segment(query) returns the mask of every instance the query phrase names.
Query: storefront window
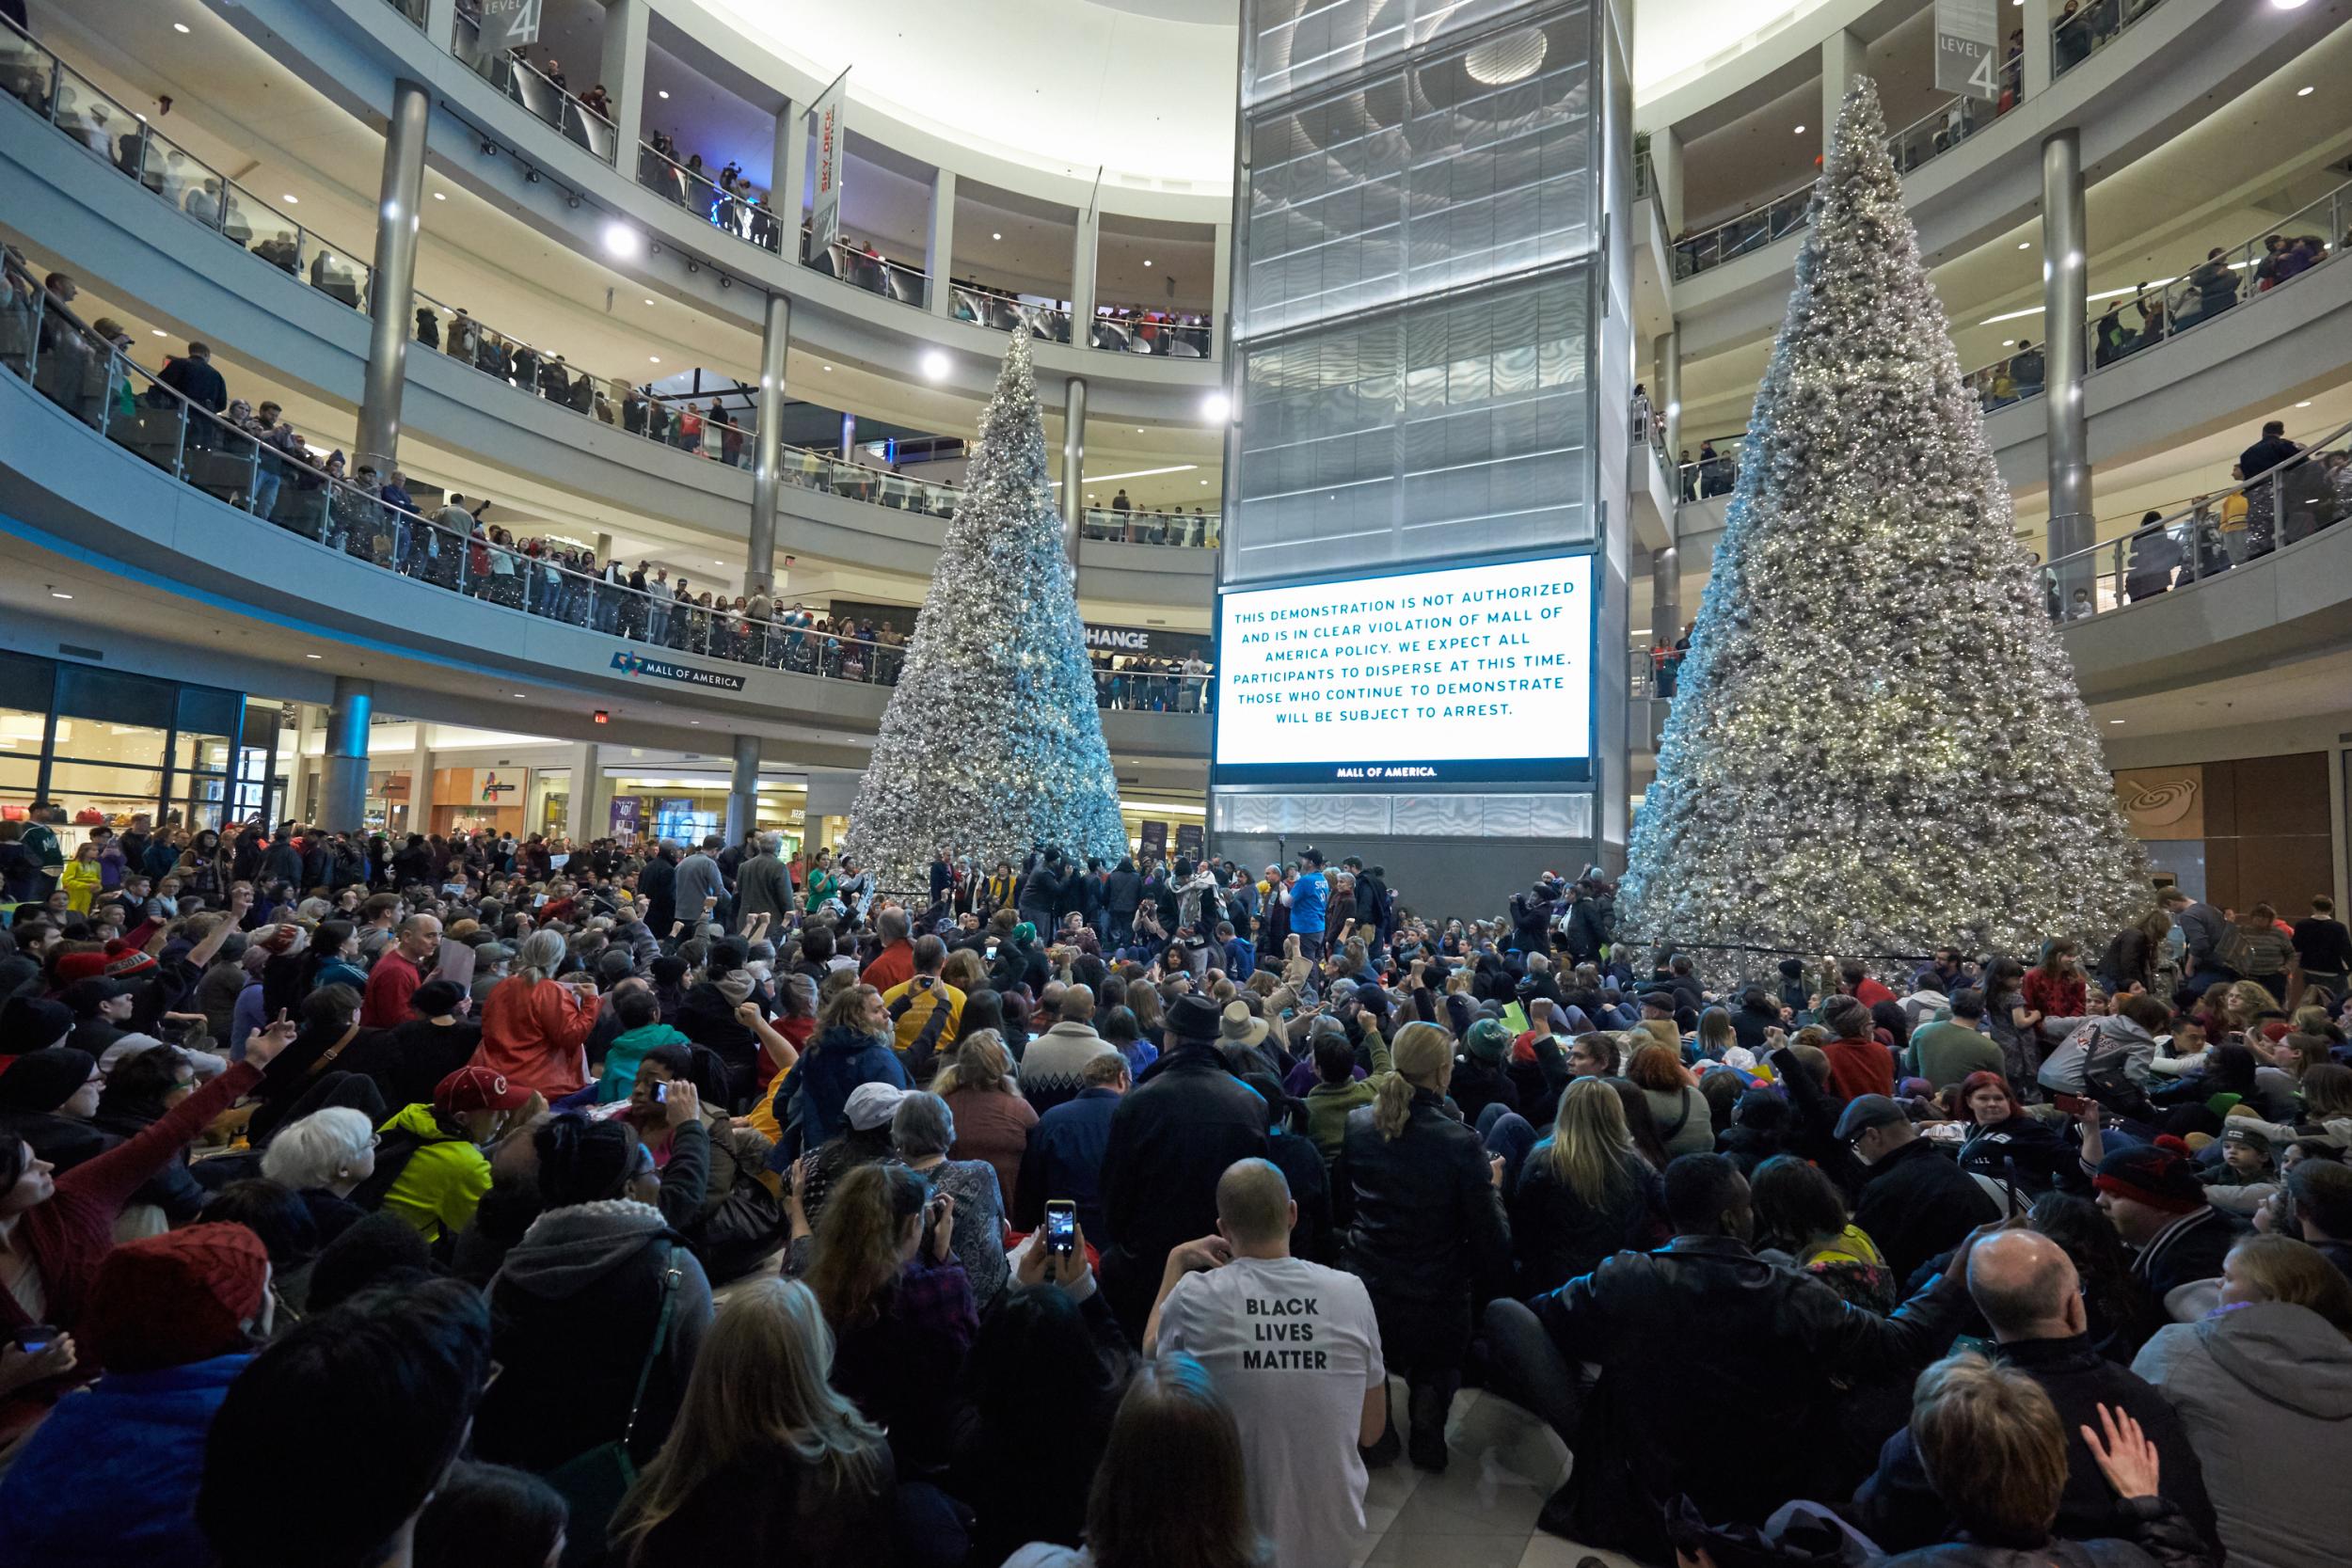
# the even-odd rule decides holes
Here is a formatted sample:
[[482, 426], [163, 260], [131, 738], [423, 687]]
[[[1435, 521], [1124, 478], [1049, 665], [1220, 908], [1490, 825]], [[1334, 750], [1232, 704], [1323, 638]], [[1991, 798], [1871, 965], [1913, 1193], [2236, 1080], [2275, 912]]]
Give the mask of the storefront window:
[[53, 761], [48, 794], [70, 808], [87, 804], [109, 813], [152, 812], [164, 790], [163, 772], [157, 768], [117, 768], [58, 758]]
[[571, 770], [567, 768], [535, 769], [532, 775], [526, 812], [527, 832], [553, 837], [563, 834], [569, 808]]

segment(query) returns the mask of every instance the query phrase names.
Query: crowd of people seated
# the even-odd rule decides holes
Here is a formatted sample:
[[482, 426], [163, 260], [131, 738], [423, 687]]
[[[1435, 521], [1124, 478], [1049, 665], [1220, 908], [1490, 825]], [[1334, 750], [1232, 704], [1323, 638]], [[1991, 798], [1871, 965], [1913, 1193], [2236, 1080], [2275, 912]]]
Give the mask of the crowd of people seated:
[[2163, 892], [2096, 956], [2063, 937], [2023, 958], [1945, 947], [1914, 961], [1697, 954], [1622, 940], [1605, 879], [1543, 878], [1491, 919], [1418, 915], [1378, 866], [1310, 849], [1257, 872], [1217, 859], [977, 855], [942, 845], [923, 887], [883, 891], [855, 858], [781, 845], [355, 836], [291, 824], [109, 833], [100, 888], [71, 905], [42, 813], [0, 826], [0, 1561], [81, 1561], [101, 1539], [161, 1568], [751, 1561], [1093, 1568], [1348, 1563], [1363, 1557], [1368, 1468], [1449, 1465], [1448, 1410], [1468, 1385], [1526, 1407], [1572, 1456], [1543, 1528], [1649, 1562], [2308, 1568], [2352, 1540], [2352, 1071], [2344, 1026], [2352, 939], [2323, 897], [2296, 924]]

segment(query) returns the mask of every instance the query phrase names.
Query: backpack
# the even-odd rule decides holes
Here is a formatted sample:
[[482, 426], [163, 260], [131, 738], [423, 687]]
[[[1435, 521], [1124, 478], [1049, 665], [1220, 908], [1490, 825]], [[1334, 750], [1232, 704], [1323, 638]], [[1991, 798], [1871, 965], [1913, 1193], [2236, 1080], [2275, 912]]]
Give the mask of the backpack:
[[380, 1211], [387, 1196], [415, 1154], [432, 1141], [410, 1130], [395, 1129], [379, 1133], [373, 1172], [348, 1194], [348, 1200], [370, 1212]]

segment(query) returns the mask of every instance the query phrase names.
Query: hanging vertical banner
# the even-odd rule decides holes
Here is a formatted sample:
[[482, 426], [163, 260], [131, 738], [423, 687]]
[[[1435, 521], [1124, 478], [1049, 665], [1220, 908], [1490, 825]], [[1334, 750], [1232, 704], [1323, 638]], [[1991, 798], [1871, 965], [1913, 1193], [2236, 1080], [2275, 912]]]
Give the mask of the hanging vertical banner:
[[615, 796], [610, 801], [610, 817], [611, 836], [623, 841], [630, 841], [639, 837], [643, 831], [643, 798], [632, 796]]
[[838, 240], [841, 178], [846, 141], [844, 119], [846, 78], [850, 71], [846, 69], [816, 100], [810, 111], [810, 132], [815, 156], [812, 194], [810, 261], [824, 258], [823, 268], [838, 277], [842, 271], [832, 252]]
[[480, 46], [486, 52], [509, 50], [538, 42], [544, 0], [482, 0], [479, 37]]
[[1935, 54], [1934, 83], [1936, 89], [1991, 101], [1999, 98], [1999, 58], [1996, 0], [1934, 0]]

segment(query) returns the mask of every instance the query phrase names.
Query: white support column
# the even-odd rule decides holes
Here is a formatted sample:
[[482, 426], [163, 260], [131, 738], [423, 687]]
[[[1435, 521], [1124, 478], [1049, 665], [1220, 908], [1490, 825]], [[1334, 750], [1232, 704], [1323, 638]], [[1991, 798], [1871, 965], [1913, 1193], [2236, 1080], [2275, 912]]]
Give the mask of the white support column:
[[435, 48], [450, 50], [453, 44], [456, 10], [455, 0], [426, 0], [426, 12], [423, 26], [428, 40]]
[[925, 270], [929, 279], [927, 302], [930, 313], [943, 318], [952, 314], [953, 292], [950, 277], [952, 270], [957, 178], [954, 171], [943, 168], [935, 171], [925, 255]]
[[563, 833], [576, 844], [582, 844], [601, 835], [597, 825], [603, 820], [599, 799], [601, 777], [599, 744], [591, 741], [574, 746], [569, 768], [571, 782]]
[[807, 192], [807, 121], [802, 105], [787, 101], [777, 113], [773, 147], [770, 201], [784, 230], [786, 260], [796, 261], [802, 260], [799, 238]]
[[1865, 41], [1849, 29], [1841, 29], [1825, 39], [1821, 47], [1821, 122], [1819, 127], [1824, 156], [1828, 153], [1835, 125], [1847, 90], [1854, 79], [1863, 73], [1866, 60]]
[[2052, 82], [2054, 68], [2053, 26], [2059, 9], [2058, 0], [2024, 0], [2023, 8], [2012, 8], [2023, 33], [2021, 97], [2029, 100], [2048, 88]]
[[1216, 225], [1211, 307], [1213, 326], [1210, 338], [1210, 356], [1221, 359], [1224, 356], [1224, 344], [1231, 331], [1230, 316], [1232, 291], [1232, 227], [1230, 223]]
[[421, 721], [416, 725], [417, 743], [406, 763], [410, 778], [409, 803], [409, 832], [429, 834], [434, 799], [434, 758], [427, 743], [427, 726]]
[[1683, 150], [1681, 138], [1671, 127], [1664, 127], [1651, 134], [1649, 148], [1654, 195], [1664, 233], [1669, 239], [1681, 232], [1683, 213]]
[[615, 165], [627, 180], [638, 177], [637, 147], [643, 137], [650, 0], [607, 0], [600, 79], [608, 93], [616, 128]]
[[1073, 318], [1072, 345], [1083, 348], [1090, 345], [1095, 306], [1096, 260], [1100, 234], [1099, 215], [1081, 213], [1077, 221], [1074, 244], [1071, 298]]

